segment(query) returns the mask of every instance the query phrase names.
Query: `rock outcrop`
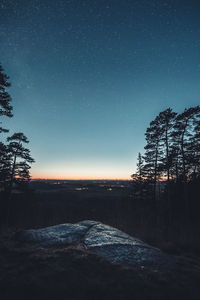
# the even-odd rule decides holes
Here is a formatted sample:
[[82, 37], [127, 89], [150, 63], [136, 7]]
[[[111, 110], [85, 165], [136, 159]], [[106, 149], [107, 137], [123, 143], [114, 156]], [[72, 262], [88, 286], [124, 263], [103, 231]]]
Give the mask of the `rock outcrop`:
[[44, 247], [62, 245], [81, 244], [85, 249], [98, 255], [112, 262], [116, 262], [125, 265], [132, 265], [143, 268], [149, 267], [148, 268], [161, 269], [173, 267], [173, 261], [170, 256], [155, 248], [117, 229], [101, 223], [93, 221], [84, 221], [74, 224], [64, 224], [38, 229], [25, 230], [20, 232], [17, 237], [19, 241], [37, 243]]

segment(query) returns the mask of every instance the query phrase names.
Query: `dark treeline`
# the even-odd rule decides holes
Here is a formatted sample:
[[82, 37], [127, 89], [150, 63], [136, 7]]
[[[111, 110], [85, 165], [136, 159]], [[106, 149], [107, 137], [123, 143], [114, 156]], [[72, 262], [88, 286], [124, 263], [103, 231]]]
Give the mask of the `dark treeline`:
[[[33, 158], [30, 155], [30, 150], [23, 146], [29, 142], [26, 136], [21, 132], [15, 133], [10, 136], [9, 135], [6, 139], [5, 134], [8, 134], [9, 130], [2, 127], [0, 127], [0, 186], [0, 192], [1, 198], [8, 201], [11, 196], [12, 190], [14, 186], [20, 189], [26, 189], [27, 185], [30, 180], [30, 164], [34, 162]], [[0, 116], [1, 120], [5, 117], [13, 118], [13, 108], [11, 105], [11, 97], [7, 90], [10, 86], [9, 77], [5, 74], [3, 69], [0, 64]]]
[[200, 190], [200, 106], [185, 109], [182, 113], [178, 114], [169, 108], [160, 113], [150, 124], [145, 133], [146, 139], [146, 144], [144, 154], [139, 153], [136, 173], [132, 175], [133, 185], [134, 209], [142, 211], [141, 215], [143, 226], [146, 228], [157, 230], [165, 241], [181, 241], [182, 244], [190, 244], [200, 247], [199, 233]]
[[145, 152], [143, 157], [139, 152], [137, 168], [137, 173], [132, 175], [133, 179], [142, 180], [149, 180], [156, 183], [157, 181], [164, 180], [168, 181], [172, 180], [176, 182], [180, 181], [187, 182], [199, 178], [200, 174], [200, 106], [196, 106], [184, 110], [184, 112], [180, 114], [173, 112], [171, 108], [169, 108], [159, 114], [150, 124], [146, 131], [146, 141]]

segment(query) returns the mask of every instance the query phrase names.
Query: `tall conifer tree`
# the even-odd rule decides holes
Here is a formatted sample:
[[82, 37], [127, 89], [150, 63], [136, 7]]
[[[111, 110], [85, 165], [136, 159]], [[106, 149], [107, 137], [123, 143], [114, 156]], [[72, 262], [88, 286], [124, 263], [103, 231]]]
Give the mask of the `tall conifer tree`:
[[161, 150], [161, 138], [163, 133], [163, 129], [159, 127], [159, 120], [157, 116], [156, 119], [150, 123], [150, 127], [148, 128], [147, 129], [145, 134], [147, 143], [145, 147], [145, 152], [144, 157], [145, 163], [144, 170], [146, 174], [146, 178], [147, 177], [152, 180], [156, 183], [156, 182], [160, 175], [160, 170]]
[[9, 193], [13, 192], [12, 191], [13, 183], [27, 183], [30, 179], [30, 175], [29, 171], [30, 167], [30, 164], [34, 162], [34, 160], [30, 155], [30, 150], [24, 147], [23, 144], [25, 144], [29, 143], [29, 142], [26, 136], [22, 133], [16, 133], [6, 139], [9, 142], [8, 147], [8, 151], [11, 156], [10, 178], [9, 183]]
[[161, 139], [163, 143], [162, 147], [162, 156], [161, 161], [162, 161], [160, 166], [163, 172], [163, 175], [166, 176], [168, 181], [170, 180], [170, 170], [172, 166], [173, 145], [172, 142], [172, 134], [175, 118], [177, 114], [173, 112], [171, 108], [168, 108], [160, 113], [158, 117], [158, 126], [159, 126], [162, 133], [162, 135]]

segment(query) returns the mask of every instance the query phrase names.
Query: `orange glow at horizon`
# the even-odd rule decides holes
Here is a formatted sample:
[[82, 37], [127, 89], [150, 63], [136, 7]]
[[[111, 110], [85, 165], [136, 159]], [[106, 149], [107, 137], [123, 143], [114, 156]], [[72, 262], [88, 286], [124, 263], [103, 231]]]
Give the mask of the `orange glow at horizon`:
[[32, 175], [31, 178], [33, 180], [39, 179], [48, 180], [131, 180], [131, 177], [126, 177], [118, 176], [120, 177], [108, 176], [74, 176], [55, 176], [48, 176], [41, 175], [43, 176], [37, 175]]
[[95, 163], [81, 163], [77, 165], [73, 163], [74, 164], [66, 163], [59, 163], [55, 162], [54, 164], [48, 165], [43, 165], [38, 168], [37, 165], [33, 167], [31, 174], [32, 179], [42, 179], [75, 180], [104, 180], [102, 179], [109, 180], [131, 180], [131, 176], [132, 172], [131, 168], [123, 167], [119, 165], [106, 165], [99, 163], [93, 162]]

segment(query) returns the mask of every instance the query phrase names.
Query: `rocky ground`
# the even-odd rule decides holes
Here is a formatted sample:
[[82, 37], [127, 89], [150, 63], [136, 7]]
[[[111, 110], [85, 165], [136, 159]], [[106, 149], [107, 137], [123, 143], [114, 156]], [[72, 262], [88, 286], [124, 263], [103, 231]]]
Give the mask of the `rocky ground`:
[[133, 237], [118, 229], [97, 221], [87, 220], [75, 223], [67, 223], [36, 229], [22, 230], [15, 235], [15, 238], [21, 242], [38, 244], [44, 247], [67, 245], [75, 245], [105, 258], [111, 262], [116, 262], [128, 266], [136, 266], [142, 268], [150, 268], [155, 270], [160, 269], [165, 269], [174, 268], [175, 263], [172, 257], [159, 250], [158, 248], [153, 247], [134, 237]]
[[16, 239], [16, 234], [12, 231], [8, 231], [1, 235], [0, 244], [0, 292], [2, 300], [20, 299], [57, 299], [55, 300], [70, 299], [92, 300], [99, 299], [133, 299], [137, 300], [150, 299], [169, 299], [200, 299], [200, 258], [192, 254], [173, 256], [175, 263], [174, 268], [162, 270], [158, 270], [151, 268], [128, 266], [111, 262], [87, 250], [80, 244], [74, 244], [68, 245], [64, 244], [57, 246], [53, 245], [46, 247], [36, 244], [23, 243]]

